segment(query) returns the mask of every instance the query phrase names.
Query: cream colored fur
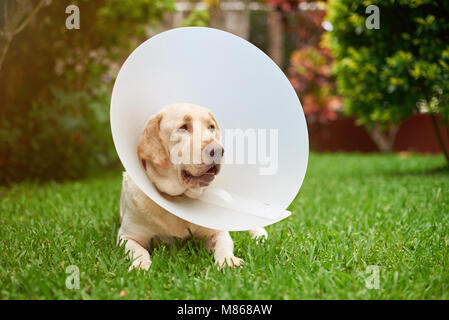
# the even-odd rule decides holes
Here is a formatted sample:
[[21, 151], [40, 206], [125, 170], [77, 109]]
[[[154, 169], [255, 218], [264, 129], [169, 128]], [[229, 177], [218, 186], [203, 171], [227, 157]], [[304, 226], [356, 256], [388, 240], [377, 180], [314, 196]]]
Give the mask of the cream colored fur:
[[[190, 148], [191, 155], [197, 155], [204, 151], [206, 147], [212, 145], [217, 152], [223, 148], [219, 145], [220, 131], [216, 119], [209, 110], [192, 104], [180, 103], [167, 106], [157, 114], [150, 118], [142, 135], [138, 150], [139, 155], [146, 163], [146, 173], [149, 178], [166, 197], [185, 196], [192, 198], [198, 198], [207, 186], [199, 186], [196, 176], [202, 175], [210, 166], [204, 163], [194, 164], [175, 164], [170, 161], [170, 154], [181, 140], [171, 140], [172, 133], [178, 130], [179, 135], [184, 139], [191, 142], [195, 135], [201, 133], [202, 143], [195, 147], [195, 144], [186, 144], [183, 148]], [[215, 261], [219, 268], [227, 265], [231, 267], [242, 266], [243, 260], [234, 256], [233, 251], [233, 242], [228, 232], [206, 228], [189, 222], [175, 216], [159, 206], [142, 192], [125, 171], [123, 175], [122, 191], [120, 202], [120, 218], [121, 224], [118, 234], [118, 243], [126, 242], [125, 250], [132, 262], [130, 269], [137, 268], [148, 270], [152, 264], [148, 248], [151, 241], [154, 245], [160, 241], [167, 243], [174, 243], [176, 239], [186, 240], [192, 236], [196, 239], [205, 239], [207, 251], [213, 252]], [[250, 230], [251, 237], [264, 239], [268, 236], [264, 228]], [[194, 176], [193, 181], [188, 181], [183, 178], [182, 171], [186, 171]], [[184, 131], [180, 130], [185, 124], [188, 130]]]

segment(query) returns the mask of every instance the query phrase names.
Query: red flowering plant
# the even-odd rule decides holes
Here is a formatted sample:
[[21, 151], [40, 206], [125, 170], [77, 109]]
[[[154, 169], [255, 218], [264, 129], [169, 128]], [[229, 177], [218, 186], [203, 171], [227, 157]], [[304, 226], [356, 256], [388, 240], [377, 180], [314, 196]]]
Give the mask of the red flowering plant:
[[323, 27], [323, 19], [325, 15], [325, 8], [323, 2], [315, 2], [299, 0], [268, 0], [269, 4], [284, 13], [284, 17], [285, 29], [288, 35], [293, 35], [296, 49], [291, 53], [287, 70], [287, 74], [291, 83], [299, 95], [305, 113], [309, 122], [323, 122], [336, 119], [342, 108], [342, 98], [336, 95], [336, 84], [332, 75], [331, 70], [332, 62], [331, 51], [322, 44], [322, 36], [325, 31]]
[[293, 86], [300, 96], [304, 111], [307, 116], [309, 121], [313, 122], [315, 121], [324, 122], [336, 119], [338, 113], [342, 109], [341, 97], [335, 95], [335, 83], [332, 78], [331, 73], [331, 59], [328, 48], [318, 48], [314, 46], [305, 46], [293, 52], [290, 58], [290, 65], [288, 70], [289, 78]]

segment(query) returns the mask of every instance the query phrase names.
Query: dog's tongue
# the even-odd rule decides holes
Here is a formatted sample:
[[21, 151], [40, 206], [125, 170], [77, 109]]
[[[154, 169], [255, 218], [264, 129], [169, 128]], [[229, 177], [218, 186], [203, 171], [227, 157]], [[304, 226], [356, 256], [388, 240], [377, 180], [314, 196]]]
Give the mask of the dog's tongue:
[[197, 179], [198, 182], [201, 187], [207, 186], [214, 180], [215, 176], [214, 174], [204, 174], [200, 176]]
[[214, 165], [213, 167], [211, 167], [208, 171], [203, 174], [204, 175], [215, 175], [216, 171], [216, 169]]
[[206, 173], [202, 175], [197, 177], [198, 180], [200, 180], [208, 182], [212, 181], [215, 177], [215, 175], [210, 173]]

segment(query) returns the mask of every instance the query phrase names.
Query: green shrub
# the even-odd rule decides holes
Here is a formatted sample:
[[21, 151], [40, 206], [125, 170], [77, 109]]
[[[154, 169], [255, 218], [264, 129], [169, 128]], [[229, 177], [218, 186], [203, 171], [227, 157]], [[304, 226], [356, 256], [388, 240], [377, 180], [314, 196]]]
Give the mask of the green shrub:
[[[357, 116], [360, 124], [378, 123], [383, 124], [397, 124], [403, 119], [415, 113], [429, 112], [435, 120], [435, 114], [441, 114], [447, 126], [449, 115], [449, 1], [419, 0], [386, 0], [370, 1], [330, 0], [327, 10], [327, 18], [333, 26], [333, 31], [329, 33], [326, 42], [331, 49], [336, 62], [334, 69], [337, 79], [339, 93], [344, 96], [344, 109], [349, 114]], [[379, 8], [380, 29], [368, 29], [364, 23], [371, 13], [365, 13], [366, 8], [373, 4]]]
[[[426, 110], [433, 113], [441, 113], [447, 117], [449, 112], [449, 1], [415, 0], [417, 1], [400, 0], [362, 1], [340, 0], [331, 0], [328, 7], [327, 18], [332, 24], [333, 30], [330, 34], [329, 43], [336, 61], [335, 70], [338, 81], [338, 88], [344, 96], [344, 107], [348, 113], [357, 115], [361, 123], [399, 121], [415, 112]], [[367, 29], [364, 22], [369, 15], [364, 12], [369, 4], [378, 5], [380, 14], [380, 29]]]
[[[173, 10], [174, 0], [122, 0], [70, 1], [53, 1], [40, 10], [31, 24], [13, 39], [0, 73], [0, 183], [24, 179], [55, 179], [78, 178], [119, 163], [111, 138], [109, 120], [109, 102], [113, 81], [119, 67], [132, 50], [141, 42], [146, 39], [145, 28], [161, 20], [165, 11]], [[70, 3], [79, 5], [81, 22], [79, 31], [65, 29], [66, 8]]]
[[101, 167], [107, 167], [117, 162], [109, 127], [109, 119], [108, 108], [110, 91], [108, 86], [101, 86], [91, 92], [68, 92], [56, 87], [50, 88], [50, 100], [32, 101], [32, 106], [19, 116], [15, 116], [12, 110], [6, 113], [10, 116], [9, 120], [3, 117], [0, 129], [0, 153], [4, 162], [2, 168], [2, 181], [19, 180], [27, 177], [47, 179], [77, 178], [88, 174]]

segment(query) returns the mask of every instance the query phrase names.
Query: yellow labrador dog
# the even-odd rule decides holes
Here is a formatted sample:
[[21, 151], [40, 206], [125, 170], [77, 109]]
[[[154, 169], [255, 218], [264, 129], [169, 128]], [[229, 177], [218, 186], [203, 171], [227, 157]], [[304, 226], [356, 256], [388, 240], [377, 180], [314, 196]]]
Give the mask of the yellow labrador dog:
[[[219, 141], [220, 137], [220, 128], [213, 114], [207, 109], [196, 105], [184, 103], [177, 103], [166, 107], [149, 119], [141, 136], [137, 151], [148, 177], [162, 194], [168, 197], [185, 196], [192, 198], [198, 198], [219, 172], [224, 151]], [[152, 244], [162, 241], [168, 243], [174, 243], [176, 238], [183, 240], [192, 236], [197, 239], [205, 238], [207, 251], [214, 252], [215, 263], [221, 268], [226, 265], [231, 267], [243, 265], [243, 260], [234, 256], [233, 251], [233, 242], [228, 232], [211, 229], [193, 224], [174, 215], [159, 206], [143, 193], [125, 171], [123, 179], [120, 208], [121, 225], [118, 234], [119, 244], [126, 240], [125, 249], [132, 263], [130, 270], [137, 268], [148, 270], [151, 264], [151, 259], [147, 249], [151, 240]], [[264, 228], [249, 231], [252, 238], [267, 237], [267, 233]], [[199, 144], [193, 140], [200, 138]]]

